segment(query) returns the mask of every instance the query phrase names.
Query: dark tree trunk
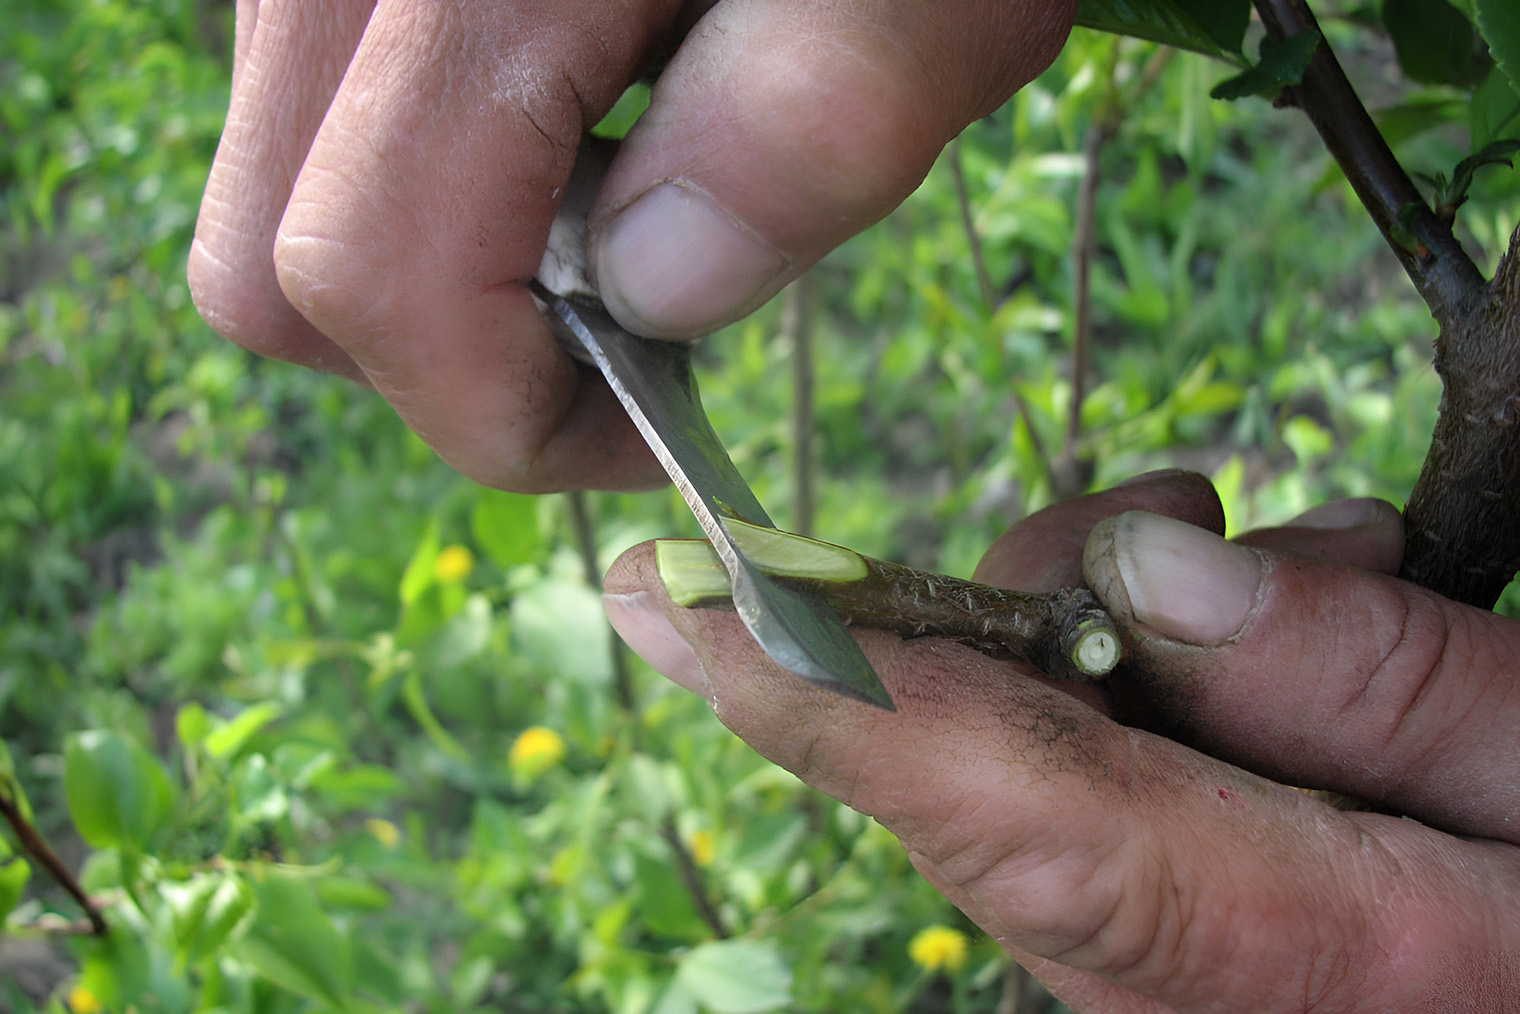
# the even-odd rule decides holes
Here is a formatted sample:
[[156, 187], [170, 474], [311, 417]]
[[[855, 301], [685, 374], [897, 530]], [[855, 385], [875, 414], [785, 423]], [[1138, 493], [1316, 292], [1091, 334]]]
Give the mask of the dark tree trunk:
[[1459, 601], [1490, 608], [1520, 567], [1520, 232], [1518, 228], [1494, 278], [1441, 334], [1436, 343], [1435, 367], [1444, 382], [1440, 414], [1426, 462], [1406, 508], [1407, 547], [1402, 576]]

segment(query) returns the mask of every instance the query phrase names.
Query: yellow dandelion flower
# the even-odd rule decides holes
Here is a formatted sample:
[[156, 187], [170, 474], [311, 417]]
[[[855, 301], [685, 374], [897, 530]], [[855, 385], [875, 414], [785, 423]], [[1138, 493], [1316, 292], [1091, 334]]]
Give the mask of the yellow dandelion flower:
[[715, 844], [713, 832], [706, 830], [699, 830], [691, 833], [687, 839], [687, 846], [694, 863], [699, 866], [706, 866], [712, 863], [715, 856]]
[[387, 848], [394, 848], [400, 841], [401, 833], [399, 829], [393, 822], [380, 818], [369, 818], [364, 821], [365, 828], [378, 842]]
[[434, 561], [433, 570], [434, 578], [441, 583], [454, 583], [462, 581], [471, 573], [474, 565], [473, 555], [467, 547], [455, 544], [443, 548]]
[[913, 937], [908, 946], [909, 957], [917, 964], [929, 971], [955, 970], [962, 966], [966, 960], [969, 942], [965, 934], [956, 929], [940, 925], [932, 925], [921, 930]]
[[560, 763], [566, 755], [566, 744], [560, 735], [552, 729], [540, 726], [524, 730], [511, 747], [508, 759], [509, 768], [515, 773], [528, 778], [535, 777]]
[[104, 1009], [99, 999], [85, 986], [76, 984], [69, 992], [67, 998], [67, 1005], [74, 1014], [100, 1014]]

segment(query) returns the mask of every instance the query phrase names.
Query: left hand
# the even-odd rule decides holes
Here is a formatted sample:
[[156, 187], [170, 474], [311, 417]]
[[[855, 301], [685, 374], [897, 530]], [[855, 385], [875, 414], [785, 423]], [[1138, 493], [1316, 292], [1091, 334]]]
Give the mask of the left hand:
[[[884, 825], [901, 839], [918, 871], [1078, 1012], [1513, 1010], [1520, 969], [1520, 834], [1504, 835], [1520, 784], [1510, 680], [1520, 625], [1448, 602], [1385, 575], [1397, 566], [1403, 538], [1397, 511], [1365, 501], [1322, 507], [1298, 525], [1251, 535], [1251, 550], [1225, 541], [1214, 491], [1197, 475], [1162, 473], [1039, 512], [994, 544], [976, 578], [1035, 591], [1081, 582], [1084, 545], [1089, 575], [1152, 677], [1117, 682], [1088, 704], [1018, 667], [943, 641], [856, 631], [899, 709], [894, 715], [820, 691], [774, 666], [731, 613], [674, 608], [660, 585], [647, 544], [620, 558], [606, 578], [608, 612], [623, 637], [659, 671], [709, 698], [721, 720], [765, 756]], [[1315, 785], [1365, 795], [1442, 827], [1506, 840], [1476, 840], [1383, 814], [1344, 811], [1178, 742], [1116, 721], [1159, 724], [1222, 755]], [[1194, 593], [1154, 594], [1169, 579]], [[1134, 510], [1106, 526], [1086, 545], [1099, 521]]]

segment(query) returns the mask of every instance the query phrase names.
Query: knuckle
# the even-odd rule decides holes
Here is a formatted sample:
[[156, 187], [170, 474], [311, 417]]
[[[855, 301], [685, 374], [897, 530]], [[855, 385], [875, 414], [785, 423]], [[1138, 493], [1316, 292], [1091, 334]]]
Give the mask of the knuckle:
[[1373, 740], [1380, 756], [1397, 765], [1421, 765], [1448, 731], [1454, 701], [1449, 680], [1454, 674], [1447, 658], [1453, 646], [1453, 635], [1460, 635], [1460, 619], [1454, 629], [1432, 602], [1402, 595], [1373, 647], [1372, 659], [1361, 685], [1354, 687], [1344, 710], [1355, 713], [1356, 727]]
[[278, 231], [273, 250], [274, 273], [283, 296], [311, 324], [346, 347], [377, 329], [400, 279], [389, 255], [395, 253], [388, 229], [377, 226], [377, 218], [362, 211], [340, 217], [305, 201], [293, 201]]
[[252, 262], [246, 251], [196, 239], [187, 261], [187, 279], [193, 304], [210, 327], [224, 338], [256, 354], [303, 362], [301, 338], [298, 334], [300, 321], [293, 318], [290, 309], [281, 296], [267, 267]]

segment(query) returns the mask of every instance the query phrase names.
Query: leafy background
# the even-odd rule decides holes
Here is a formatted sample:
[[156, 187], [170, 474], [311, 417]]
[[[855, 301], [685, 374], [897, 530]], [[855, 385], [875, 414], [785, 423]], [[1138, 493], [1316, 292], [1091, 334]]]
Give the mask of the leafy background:
[[[182, 275], [200, 191], [226, 109], [231, 10], [214, 3], [11, 0], [0, 42], [0, 728], [0, 795], [40, 830], [103, 908], [109, 935], [79, 933], [79, 909], [11, 836], [0, 837], [0, 1006], [15, 1011], [719, 1011], [1058, 1010], [913, 872], [891, 836], [762, 761], [713, 721], [700, 700], [665, 684], [613, 643], [593, 590], [596, 571], [638, 539], [696, 531], [674, 494], [529, 498], [478, 488], [442, 467], [373, 394], [223, 344], [195, 315]], [[1072, 488], [1104, 485], [1149, 468], [1182, 464], [1214, 476], [1233, 529], [1278, 521], [1330, 496], [1407, 494], [1428, 441], [1440, 387], [1428, 364], [1433, 324], [1302, 119], [1259, 100], [1219, 103], [1208, 91], [1239, 69], [1245, 5], [1156, 0], [1178, 41], [1215, 58], [1080, 29], [1053, 69], [954, 144], [904, 208], [827, 259], [802, 287], [703, 346], [701, 380], [718, 431], [777, 518], [875, 555], [964, 575], [1000, 529]], [[1516, 27], [1506, 0], [1317, 4], [1325, 28], [1406, 166], [1431, 176], [1516, 127]], [[1088, 156], [1101, 171], [1095, 193], [1091, 347], [1085, 397], [1072, 392], [1074, 206]], [[1492, 267], [1520, 211], [1516, 179], [1504, 169], [1481, 172], [1458, 225], [1480, 264]], [[795, 422], [798, 330], [785, 310], [810, 321], [812, 421]], [[1123, 28], [1139, 5], [1084, 2], [1086, 21]], [[638, 112], [636, 91], [605, 125], [613, 134]]]

